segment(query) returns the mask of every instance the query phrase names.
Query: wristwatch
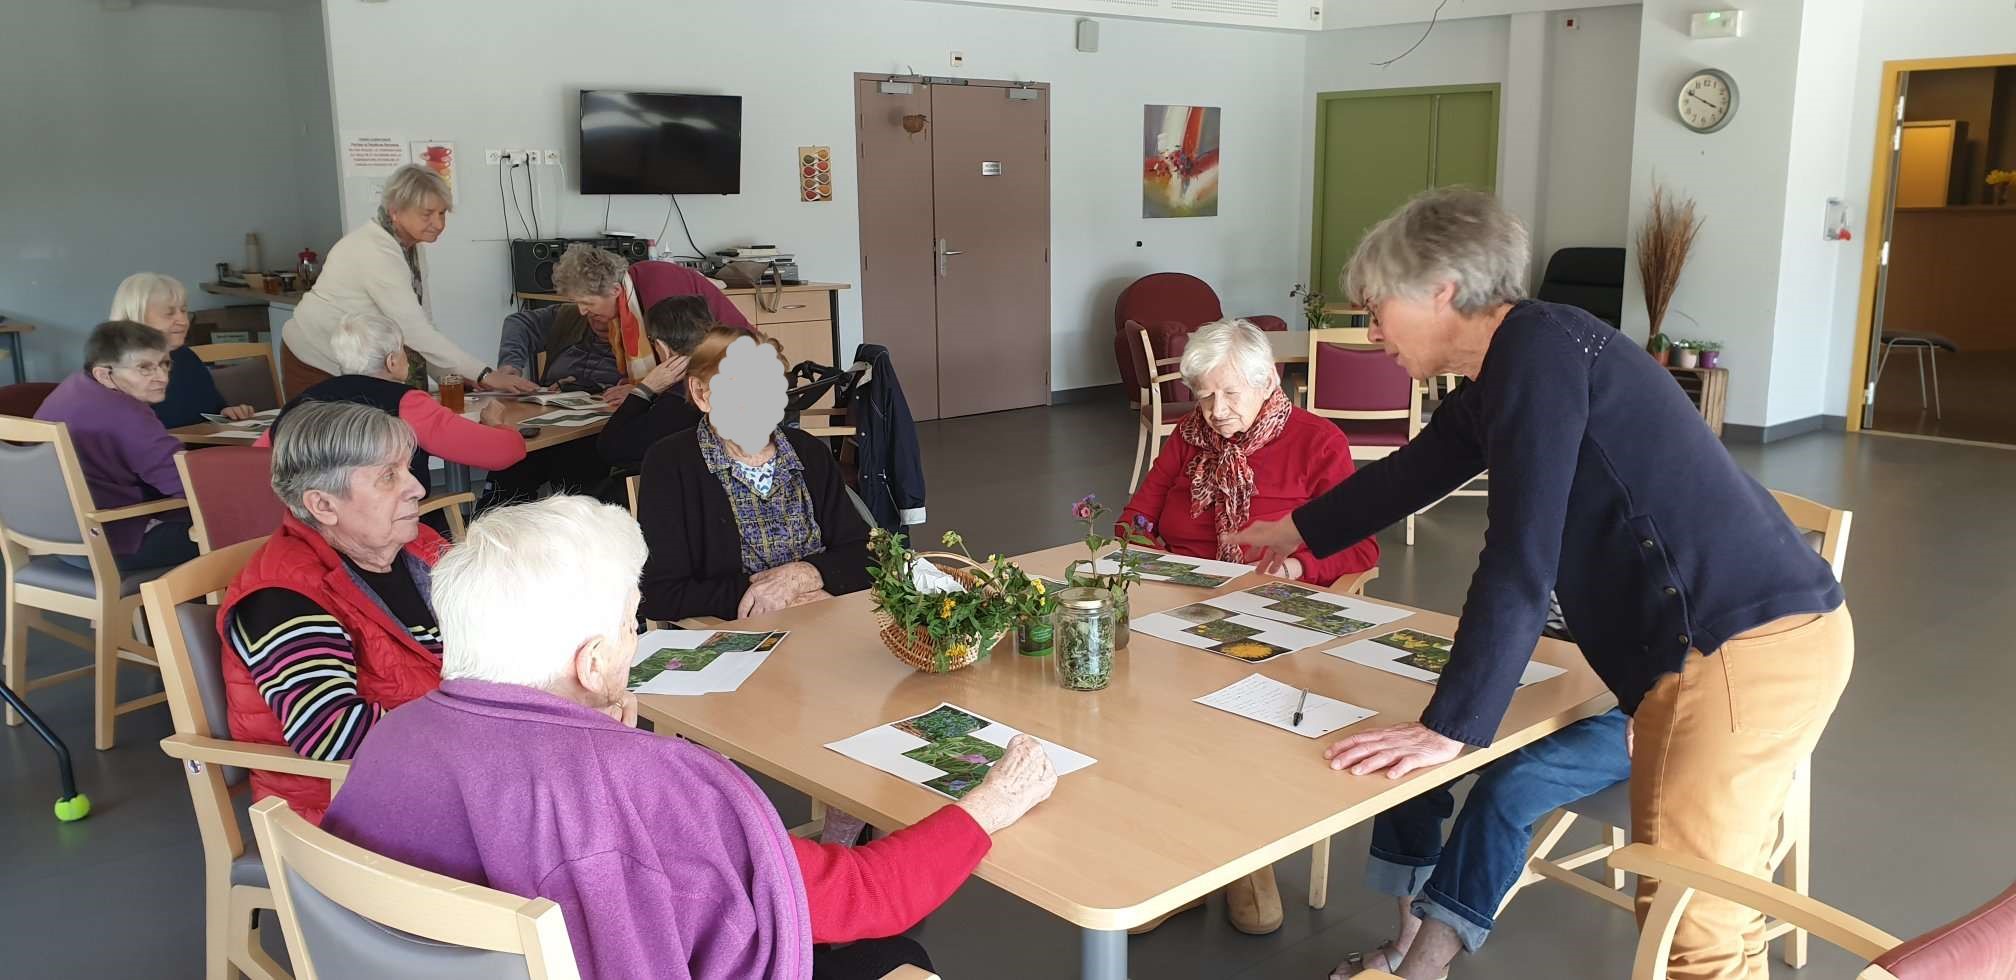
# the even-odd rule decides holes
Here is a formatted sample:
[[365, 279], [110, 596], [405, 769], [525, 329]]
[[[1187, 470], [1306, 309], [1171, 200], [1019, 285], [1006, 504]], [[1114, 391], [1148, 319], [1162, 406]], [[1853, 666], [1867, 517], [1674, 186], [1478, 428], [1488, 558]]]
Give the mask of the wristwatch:
[[475, 378], [475, 385], [481, 386], [485, 377], [495, 369], [486, 366]]

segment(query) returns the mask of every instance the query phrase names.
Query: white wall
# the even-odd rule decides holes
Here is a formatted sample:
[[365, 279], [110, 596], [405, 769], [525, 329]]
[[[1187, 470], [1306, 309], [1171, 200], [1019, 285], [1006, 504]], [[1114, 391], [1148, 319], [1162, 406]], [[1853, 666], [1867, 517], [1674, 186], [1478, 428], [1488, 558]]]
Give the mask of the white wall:
[[[1629, 5], [1548, 13], [1546, 134], [1539, 166], [1541, 208], [1535, 236], [1535, 259], [1542, 271], [1547, 257], [1560, 248], [1575, 246], [1623, 246], [1628, 235], [1631, 176], [1631, 143], [1636, 95], [1640, 7]], [[1564, 17], [1573, 15], [1580, 25], [1574, 32], [1561, 29]]]
[[[852, 73], [859, 71], [949, 74], [948, 51], [965, 51], [967, 77], [1034, 79], [1052, 84], [1052, 388], [1065, 389], [1113, 382], [1111, 305], [1120, 288], [1139, 275], [1162, 270], [1190, 271], [1216, 286], [1229, 312], [1292, 315], [1288, 291], [1303, 266], [1284, 261], [1307, 236], [1306, 212], [1296, 208], [1308, 137], [1301, 117], [1304, 41], [1301, 35], [1132, 21], [1105, 22], [1098, 54], [1075, 52], [1073, 16], [902, 0], [773, 1], [756, 17], [743, 5], [657, 0], [605, 0], [586, 18], [535, 0], [496, 0], [474, 19], [464, 3], [330, 3], [327, 12], [337, 129], [459, 141], [463, 194], [442, 241], [428, 249], [430, 302], [440, 328], [480, 357], [495, 350], [499, 322], [509, 309], [508, 256], [494, 170], [480, 165], [484, 147], [514, 146], [561, 148], [575, 185], [577, 125], [569, 107], [582, 87], [732, 93], [744, 97], [743, 194], [680, 199], [703, 249], [762, 240], [795, 251], [807, 278], [859, 282]], [[1221, 210], [1218, 218], [1145, 220], [1139, 216], [1140, 126], [1148, 102], [1223, 107]], [[554, 168], [540, 168], [548, 233], [598, 233], [605, 201], [564, 190]], [[806, 144], [830, 144], [838, 161], [833, 204], [797, 201], [793, 149]], [[610, 226], [656, 238], [666, 211], [662, 198], [616, 198]], [[842, 293], [843, 350], [861, 339], [859, 290]], [[666, 237], [683, 242], [675, 221]]]
[[1999, 0], [1865, 0], [1851, 99], [1852, 115], [1847, 122], [1845, 196], [1852, 206], [1855, 240], [1838, 248], [1826, 373], [1821, 385], [1827, 414], [1841, 415], [1847, 412], [1864, 248], [1874, 247], [1863, 233], [1870, 207], [1881, 207], [1881, 199], [1869, 201], [1869, 186], [1877, 137], [1881, 68], [1884, 61], [2016, 53], [2016, 9]]
[[[287, 125], [272, 120], [304, 101], [289, 89], [288, 22], [277, 13], [144, 4], [125, 12], [106, 12], [93, 2], [10, 3], [0, 45], [0, 131], [8, 134], [9, 147], [0, 194], [0, 311], [45, 327], [27, 338], [31, 377], [52, 380], [76, 368], [87, 329], [103, 320], [118, 281], [133, 271], [150, 270], [174, 275], [192, 288], [192, 306], [222, 305], [194, 289], [219, 260], [242, 264], [244, 234], [260, 232], [269, 264], [280, 264], [307, 243], [297, 147]], [[314, 192], [331, 197], [327, 183]]]

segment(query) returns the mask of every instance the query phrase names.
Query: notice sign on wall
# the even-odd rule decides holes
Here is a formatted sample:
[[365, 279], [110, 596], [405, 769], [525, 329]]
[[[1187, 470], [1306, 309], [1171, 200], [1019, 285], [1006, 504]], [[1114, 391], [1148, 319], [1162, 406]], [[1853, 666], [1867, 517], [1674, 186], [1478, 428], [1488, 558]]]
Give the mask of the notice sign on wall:
[[353, 228], [374, 219], [387, 180], [397, 168], [411, 161], [407, 142], [392, 136], [349, 134], [343, 139], [340, 152], [343, 192], [343, 216], [345, 230]]

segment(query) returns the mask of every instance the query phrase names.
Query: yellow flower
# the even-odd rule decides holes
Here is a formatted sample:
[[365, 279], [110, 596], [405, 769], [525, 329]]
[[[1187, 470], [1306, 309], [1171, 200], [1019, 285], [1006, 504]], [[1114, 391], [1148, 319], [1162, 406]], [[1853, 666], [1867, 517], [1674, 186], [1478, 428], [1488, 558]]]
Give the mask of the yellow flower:
[[1041, 595], [1046, 594], [1046, 588], [1042, 579], [1038, 578], [1033, 578], [1030, 580], [1036, 594]]
[[948, 597], [943, 600], [941, 605], [940, 616], [941, 619], [951, 619], [955, 608], [955, 599]]

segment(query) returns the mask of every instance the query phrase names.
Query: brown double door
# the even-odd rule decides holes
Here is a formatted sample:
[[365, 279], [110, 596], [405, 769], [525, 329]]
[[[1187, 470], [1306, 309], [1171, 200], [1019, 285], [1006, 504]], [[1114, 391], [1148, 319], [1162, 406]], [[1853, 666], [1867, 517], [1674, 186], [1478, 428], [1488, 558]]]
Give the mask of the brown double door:
[[953, 417], [1048, 404], [1050, 337], [1048, 85], [890, 80], [887, 76], [859, 75], [856, 84], [864, 339], [889, 348], [915, 419]]

